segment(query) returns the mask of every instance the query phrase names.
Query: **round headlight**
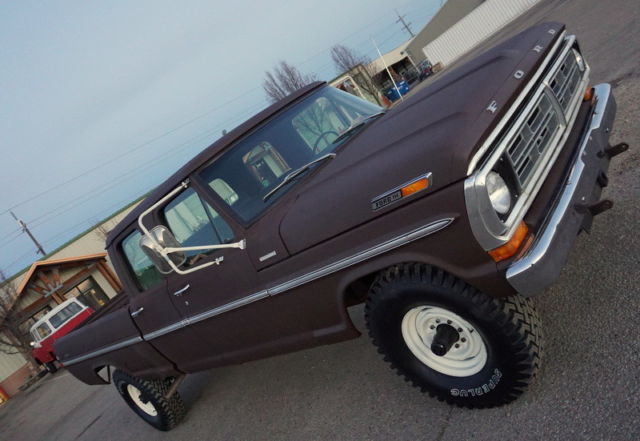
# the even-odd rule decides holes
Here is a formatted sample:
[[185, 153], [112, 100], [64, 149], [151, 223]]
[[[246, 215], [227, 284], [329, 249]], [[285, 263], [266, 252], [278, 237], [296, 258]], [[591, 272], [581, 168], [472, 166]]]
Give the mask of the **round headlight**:
[[498, 173], [491, 171], [486, 178], [486, 188], [492, 205], [495, 211], [500, 214], [507, 214], [511, 207], [511, 194], [504, 180]]

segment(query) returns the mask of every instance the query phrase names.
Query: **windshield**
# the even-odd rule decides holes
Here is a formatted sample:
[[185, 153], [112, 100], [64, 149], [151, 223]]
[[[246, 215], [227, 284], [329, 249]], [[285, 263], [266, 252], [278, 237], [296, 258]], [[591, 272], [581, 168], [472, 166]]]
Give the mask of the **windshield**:
[[299, 179], [293, 179], [272, 197], [264, 198], [283, 181], [289, 173], [331, 152], [358, 131], [353, 130], [345, 134], [348, 129], [371, 116], [380, 112], [381, 108], [361, 99], [327, 85], [286, 110], [238, 142], [219, 158], [210, 164], [201, 172], [201, 176], [209, 185], [231, 208], [244, 221], [251, 221], [287, 191]]
[[75, 315], [82, 311], [82, 307], [77, 303], [71, 303], [61, 310], [49, 319], [49, 321], [54, 328], [58, 328], [67, 321]]

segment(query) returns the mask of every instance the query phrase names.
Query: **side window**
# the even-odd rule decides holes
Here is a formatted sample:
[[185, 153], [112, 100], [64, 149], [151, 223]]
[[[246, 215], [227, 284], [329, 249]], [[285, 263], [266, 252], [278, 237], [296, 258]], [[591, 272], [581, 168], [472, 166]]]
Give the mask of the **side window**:
[[[209, 204], [203, 201], [193, 189], [189, 188], [183, 192], [165, 207], [164, 214], [168, 226], [178, 241], [185, 247], [208, 245], [213, 245], [230, 242], [234, 239], [234, 234], [230, 227]], [[188, 257], [206, 253], [206, 251], [196, 251], [186, 251]]]
[[52, 326], [57, 329], [70, 319], [77, 314], [81, 312], [82, 309], [80, 305], [76, 303], [71, 303], [63, 309], [49, 319]]
[[139, 231], [135, 231], [122, 241], [122, 248], [131, 269], [136, 279], [138, 287], [145, 290], [154, 286], [162, 281], [162, 276], [157, 270], [151, 261], [138, 245], [142, 235]]

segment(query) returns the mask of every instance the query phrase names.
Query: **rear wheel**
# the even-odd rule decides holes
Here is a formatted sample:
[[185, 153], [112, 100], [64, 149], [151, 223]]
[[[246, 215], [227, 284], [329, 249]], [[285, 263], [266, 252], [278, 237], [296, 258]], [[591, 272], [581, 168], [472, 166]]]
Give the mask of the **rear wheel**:
[[393, 267], [382, 273], [373, 284], [366, 305], [366, 320], [370, 335], [378, 349], [397, 372], [425, 392], [449, 403], [467, 407], [490, 407], [509, 403], [521, 395], [538, 371], [542, 349], [542, 338], [539, 319], [531, 300], [520, 296], [503, 299], [491, 298], [443, 271], [427, 265], [407, 264]]
[[170, 381], [156, 380], [146, 380], [135, 377], [119, 370], [115, 370], [113, 374], [113, 382], [117, 390], [132, 410], [145, 421], [160, 431], [168, 431], [175, 427], [182, 419], [186, 412], [184, 403], [176, 391], [170, 398], [165, 397], [171, 385]]

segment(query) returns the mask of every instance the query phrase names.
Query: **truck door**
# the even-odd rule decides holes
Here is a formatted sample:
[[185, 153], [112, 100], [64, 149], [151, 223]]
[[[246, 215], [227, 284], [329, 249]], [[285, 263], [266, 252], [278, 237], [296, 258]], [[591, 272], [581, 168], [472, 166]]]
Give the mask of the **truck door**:
[[167, 280], [154, 266], [138, 245], [142, 234], [137, 230], [133, 230], [120, 242], [120, 250], [125, 259], [126, 273], [130, 274], [135, 286], [129, 287], [130, 297], [129, 312], [144, 339], [154, 346], [157, 350], [175, 363], [181, 368], [180, 364], [191, 355], [182, 349], [186, 346], [183, 341], [193, 341], [197, 339], [188, 328], [175, 329], [175, 324], [181, 321], [182, 317], [171, 301], [167, 291]]
[[[257, 276], [246, 250], [234, 249], [221, 249], [208, 252], [192, 251], [186, 253], [187, 260], [181, 269], [187, 269], [218, 259], [220, 263], [196, 271], [186, 275], [173, 273], [168, 276], [168, 293], [173, 304], [180, 314], [184, 323], [197, 337], [197, 344], [184, 344], [184, 350], [189, 351], [189, 358], [197, 361], [184, 367], [188, 370], [196, 370], [213, 365], [212, 361], [223, 352], [250, 344], [250, 341], [237, 333], [235, 329], [220, 329], [220, 318], [234, 303], [256, 294]], [[235, 242], [241, 240], [223, 217], [192, 188], [187, 188], [162, 208], [158, 216], [171, 231], [182, 246], [186, 247], [221, 244]]]

